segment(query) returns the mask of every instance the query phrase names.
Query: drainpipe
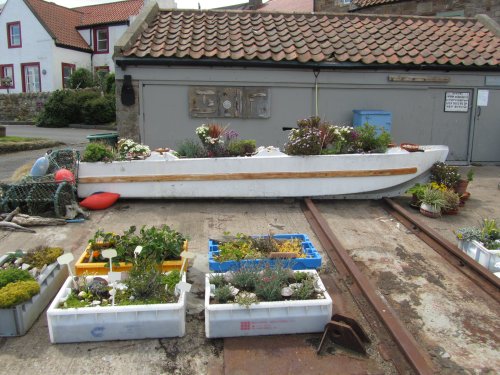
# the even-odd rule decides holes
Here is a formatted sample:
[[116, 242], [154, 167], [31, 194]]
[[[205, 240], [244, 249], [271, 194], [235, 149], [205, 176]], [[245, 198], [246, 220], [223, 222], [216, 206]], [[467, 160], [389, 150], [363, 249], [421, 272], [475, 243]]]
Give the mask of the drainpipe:
[[94, 48], [93, 43], [93, 39], [92, 28], [90, 28], [89, 31], [89, 38], [90, 44], [89, 42], [92, 51], [91, 54], [91, 61], [90, 70], [93, 75], [94, 68], [93, 65]]
[[320, 73], [320, 69], [316, 69], [312, 71], [315, 77], [315, 83], [314, 81], [315, 89], [315, 116], [318, 116], [319, 111], [318, 106], [318, 77]]

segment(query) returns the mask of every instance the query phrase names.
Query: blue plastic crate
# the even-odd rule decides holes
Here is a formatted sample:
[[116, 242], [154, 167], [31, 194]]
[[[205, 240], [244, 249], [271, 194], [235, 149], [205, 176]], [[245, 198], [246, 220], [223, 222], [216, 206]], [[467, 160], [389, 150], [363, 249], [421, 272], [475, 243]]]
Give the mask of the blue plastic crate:
[[[321, 256], [310, 241], [307, 235], [303, 234], [277, 234], [272, 237], [276, 239], [300, 239], [302, 242], [302, 248], [307, 257], [303, 258], [286, 259], [285, 261], [295, 270], [316, 269], [321, 266], [322, 257]], [[224, 272], [238, 270], [242, 265], [251, 266], [258, 266], [269, 265], [270, 267], [274, 267], [277, 261], [283, 262], [283, 260], [271, 259], [253, 259], [237, 261], [216, 262], [213, 257], [219, 254], [218, 242], [209, 239], [209, 267], [210, 271], [219, 272]], [[252, 236], [255, 237], [266, 237], [264, 236]]]
[[353, 112], [353, 123], [354, 127], [362, 126], [366, 123], [373, 126], [377, 127], [377, 134], [380, 134], [382, 129], [391, 134], [392, 122], [392, 113], [387, 111], [379, 110], [370, 110], [354, 109]]

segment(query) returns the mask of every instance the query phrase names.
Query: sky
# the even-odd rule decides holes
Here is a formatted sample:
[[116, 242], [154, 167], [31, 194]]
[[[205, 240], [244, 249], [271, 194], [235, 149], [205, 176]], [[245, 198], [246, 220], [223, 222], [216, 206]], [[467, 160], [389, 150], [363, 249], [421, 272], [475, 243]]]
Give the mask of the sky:
[[[249, 0], [176, 0], [177, 7], [181, 9], [186, 9], [190, 8], [194, 9], [198, 9], [198, 3], [200, 3], [202, 9], [208, 9], [216, 7], [220, 7], [237, 4], [244, 3]], [[114, 2], [120, 0], [49, 0], [55, 3], [69, 8], [74, 7]], [[0, 5], [6, 1], [4, 0], [0, 0]]]

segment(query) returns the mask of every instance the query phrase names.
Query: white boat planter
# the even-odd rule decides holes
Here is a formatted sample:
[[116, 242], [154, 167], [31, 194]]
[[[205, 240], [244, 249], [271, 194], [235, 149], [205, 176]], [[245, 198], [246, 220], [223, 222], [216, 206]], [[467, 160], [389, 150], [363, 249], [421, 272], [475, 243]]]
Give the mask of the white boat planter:
[[471, 241], [467, 241], [459, 240], [458, 247], [464, 251], [472, 258], [489, 270], [494, 273], [500, 272], [500, 250], [490, 250], [485, 247], [481, 242], [475, 240]]
[[[72, 308], [64, 309], [58, 308], [60, 301], [69, 295], [71, 288], [72, 278], [68, 278], [47, 311], [47, 318], [51, 343], [88, 342], [99, 341], [175, 337], [182, 337], [185, 333], [186, 292], [181, 292], [177, 303], [141, 305]], [[182, 279], [185, 283], [186, 277], [184, 272]], [[106, 279], [108, 276], [100, 276]]]
[[94, 193], [104, 191], [117, 193], [126, 198], [261, 198], [294, 197], [375, 198], [400, 195], [416, 182], [423, 181], [434, 162], [446, 160], [448, 152], [448, 146], [421, 146], [422, 152], [410, 152], [397, 148], [390, 149], [384, 154], [354, 154], [303, 156], [292, 156], [281, 154], [263, 153], [250, 157], [202, 158], [196, 159], [178, 159], [168, 153], [161, 155], [155, 153], [145, 160], [137, 160], [107, 163], [102, 162], [92, 163], [83, 162], [79, 164], [78, 196], [86, 197]]
[[[37, 280], [40, 285], [40, 292], [29, 300], [12, 308], [0, 309], [0, 336], [20, 336], [25, 334], [31, 327], [55, 295], [68, 275], [67, 267], [63, 267], [56, 263], [52, 263], [39, 275]], [[8, 255], [4, 255], [0, 260], [0, 266], [6, 261]]]
[[[324, 291], [324, 299], [279, 301], [275, 302], [260, 302], [256, 304], [252, 304], [248, 307], [235, 303], [225, 304], [210, 304], [210, 284], [209, 275], [207, 273], [205, 285], [205, 323], [206, 337], [210, 338], [286, 334], [317, 332], [322, 332], [332, 316], [332, 301], [320, 278], [318, 284]], [[317, 274], [315, 270], [298, 271]]]

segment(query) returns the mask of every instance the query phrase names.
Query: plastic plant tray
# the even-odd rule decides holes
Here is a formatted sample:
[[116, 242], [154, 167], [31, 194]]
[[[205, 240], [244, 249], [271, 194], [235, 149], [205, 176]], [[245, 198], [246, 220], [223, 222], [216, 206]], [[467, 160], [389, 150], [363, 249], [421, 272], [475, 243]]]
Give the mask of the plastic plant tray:
[[472, 258], [480, 264], [494, 273], [500, 271], [500, 250], [490, 250], [483, 246], [483, 244], [475, 240], [471, 241], [459, 241], [458, 247], [464, 251]]
[[[287, 334], [322, 332], [326, 324], [331, 320], [332, 312], [332, 300], [320, 279], [318, 284], [324, 291], [325, 299], [279, 301], [275, 302], [261, 302], [245, 307], [235, 303], [229, 304], [210, 304], [210, 274], [206, 274], [205, 283], [205, 325], [206, 337], [210, 338], [266, 335]], [[318, 273], [314, 270], [305, 270], [301, 272]]]
[[[38, 279], [40, 286], [40, 293], [32, 297], [30, 300], [11, 308], [0, 309], [0, 336], [20, 336], [25, 334], [31, 327], [52, 299], [57, 293], [64, 281], [68, 276], [68, 269], [65, 265], [63, 267], [56, 263], [51, 263], [41, 274]], [[5, 255], [0, 258], [0, 265], [4, 264], [8, 255]]]
[[[283, 239], [287, 240], [292, 239], [301, 239], [303, 251], [306, 255], [306, 258], [296, 258], [283, 260], [269, 259], [252, 259], [237, 261], [229, 261], [219, 262], [214, 259], [219, 253], [218, 241], [209, 240], [209, 267], [210, 271], [219, 272], [225, 272], [238, 269], [243, 265], [248, 266], [253, 265], [258, 266], [269, 265], [272, 267], [278, 262], [285, 262], [294, 270], [316, 269], [321, 266], [322, 258], [309, 239], [307, 235], [303, 234], [277, 234], [272, 237], [276, 239]], [[263, 236], [253, 236], [256, 237], [265, 237]]]
[[[90, 243], [75, 264], [75, 271], [76, 275], [92, 274], [103, 275], [107, 275], [110, 270], [108, 262], [96, 262], [88, 263], [87, 260], [89, 258], [88, 253], [90, 250]], [[161, 271], [166, 272], [174, 270], [180, 270], [182, 266], [182, 260], [169, 260], [162, 263]], [[113, 272], [128, 272], [132, 267], [132, 263], [121, 262], [117, 265], [113, 264]], [[184, 242], [183, 250], [186, 251], [188, 250], [188, 241]], [[188, 265], [186, 262], [185, 268], [187, 271]]]
[[[150, 338], [181, 337], [185, 334], [186, 293], [182, 292], [177, 303], [142, 305], [73, 308], [65, 309], [58, 308], [59, 301], [70, 293], [71, 287], [71, 280], [69, 276], [47, 311], [47, 318], [51, 343], [91, 342], [98, 341], [142, 339]], [[186, 281], [186, 272], [181, 280]], [[108, 276], [100, 276], [106, 279]]]

